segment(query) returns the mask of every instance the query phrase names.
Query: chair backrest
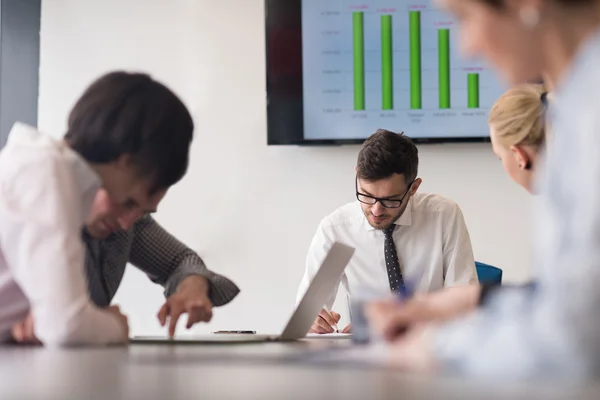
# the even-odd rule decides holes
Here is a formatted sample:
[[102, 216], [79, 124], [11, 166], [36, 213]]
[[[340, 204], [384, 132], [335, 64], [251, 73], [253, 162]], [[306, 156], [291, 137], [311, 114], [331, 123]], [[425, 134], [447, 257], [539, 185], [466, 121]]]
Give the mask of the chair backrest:
[[479, 262], [475, 262], [478, 278], [480, 283], [491, 284], [501, 284], [502, 278], [502, 270], [496, 267], [483, 263]]

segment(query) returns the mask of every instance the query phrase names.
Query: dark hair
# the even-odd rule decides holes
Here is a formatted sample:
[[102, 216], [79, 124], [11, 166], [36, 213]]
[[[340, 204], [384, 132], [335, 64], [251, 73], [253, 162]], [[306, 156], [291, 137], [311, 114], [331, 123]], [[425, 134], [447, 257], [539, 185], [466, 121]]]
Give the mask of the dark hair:
[[379, 129], [365, 141], [358, 155], [357, 170], [358, 177], [371, 182], [391, 177], [394, 174], [403, 174], [407, 183], [412, 181], [417, 177], [418, 171], [418, 151], [413, 141], [402, 133], [396, 133], [383, 129]]
[[101, 164], [114, 161], [124, 154], [129, 154], [132, 158], [132, 162], [143, 178], [150, 178], [152, 182], [151, 192], [167, 188], [179, 181], [185, 175], [188, 165], [189, 151], [194, 129], [192, 117], [182, 101], [169, 89], [146, 74], [117, 71], [102, 76], [90, 85], [76, 103], [69, 116], [67, 132], [65, 138], [68, 144], [88, 162]]

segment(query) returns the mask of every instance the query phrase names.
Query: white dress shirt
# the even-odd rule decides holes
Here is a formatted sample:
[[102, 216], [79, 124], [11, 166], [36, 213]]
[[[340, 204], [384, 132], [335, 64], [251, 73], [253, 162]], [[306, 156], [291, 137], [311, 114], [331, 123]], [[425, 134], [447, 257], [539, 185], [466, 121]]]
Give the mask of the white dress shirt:
[[536, 221], [536, 269], [538, 280], [534, 289], [501, 289], [491, 296], [487, 306], [468, 318], [445, 327], [436, 334], [436, 356], [443, 365], [467, 374], [488, 376], [494, 379], [532, 377], [560, 377], [583, 378], [600, 376], [600, 121], [598, 94], [600, 90], [600, 30], [580, 51], [565, 80], [558, 84], [555, 101], [550, 105], [553, 136], [548, 153], [547, 164], [541, 179], [541, 200]]
[[123, 330], [116, 316], [91, 304], [84, 273], [84, 248], [81, 238], [81, 229], [89, 214], [92, 201], [99, 187], [99, 179], [95, 173], [78, 155], [62, 142], [43, 135], [31, 127], [18, 123], [13, 127], [6, 145], [0, 153], [0, 340], [8, 339], [13, 325], [23, 319], [30, 310], [33, 316], [36, 336], [47, 346], [78, 344], [103, 344], [121, 342], [125, 339]]
[[[477, 282], [477, 277], [470, 237], [461, 210], [457, 204], [438, 195], [417, 192], [409, 201], [407, 208], [396, 222], [397, 227], [393, 236], [398, 255], [400, 267], [405, 281], [416, 281], [416, 290], [420, 292], [429, 292], [452, 286], [463, 285]], [[305, 274], [298, 291], [298, 301], [301, 299], [319, 268], [333, 242], [340, 242], [355, 248], [355, 252], [345, 271], [341, 281], [349, 296], [356, 294], [378, 295], [383, 296], [390, 293], [390, 288], [384, 254], [384, 232], [371, 227], [363, 213], [360, 202], [356, 201], [343, 206], [322, 220], [310, 246], [307, 257]], [[339, 288], [339, 284], [326, 303], [327, 308], [332, 306]]]

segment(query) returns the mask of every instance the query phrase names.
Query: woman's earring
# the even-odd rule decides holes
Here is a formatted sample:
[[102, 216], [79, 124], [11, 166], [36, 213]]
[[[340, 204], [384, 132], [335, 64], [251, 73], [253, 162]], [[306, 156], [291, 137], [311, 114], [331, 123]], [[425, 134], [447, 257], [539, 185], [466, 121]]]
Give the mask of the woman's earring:
[[532, 7], [522, 7], [519, 13], [520, 19], [524, 26], [532, 30], [538, 26], [540, 19], [540, 12], [536, 8]]
[[527, 161], [525, 165], [521, 164], [519, 164], [519, 168], [523, 170], [531, 170], [532, 166], [530, 161]]

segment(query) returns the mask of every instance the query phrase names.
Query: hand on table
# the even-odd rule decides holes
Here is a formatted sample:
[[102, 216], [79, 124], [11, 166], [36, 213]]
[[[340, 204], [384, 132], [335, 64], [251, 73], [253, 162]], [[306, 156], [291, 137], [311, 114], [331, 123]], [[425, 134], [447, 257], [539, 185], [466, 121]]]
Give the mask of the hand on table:
[[196, 323], [201, 322], [209, 322], [212, 318], [212, 309], [213, 305], [209, 297], [209, 286], [206, 278], [199, 276], [189, 276], [182, 281], [179, 286], [177, 291], [167, 299], [165, 303], [161, 308], [157, 316], [162, 327], [169, 321], [169, 336], [174, 337], [177, 322], [182, 314], [187, 313], [188, 315], [186, 327], [188, 329]]
[[400, 303], [396, 300], [388, 300], [371, 303], [367, 307], [367, 316], [370, 326], [379, 334], [388, 340], [393, 340], [397, 337], [416, 325], [431, 322], [439, 323], [453, 319], [468, 313], [477, 307], [480, 292], [480, 288], [477, 284], [467, 286], [450, 288], [430, 294], [418, 295], [408, 301]]
[[111, 313], [116, 317], [120, 324], [122, 328], [124, 336], [125, 341], [129, 341], [129, 327], [128, 318], [126, 315], [122, 314], [118, 305], [113, 305], [109, 307], [105, 310]]
[[[31, 311], [24, 320], [14, 325], [11, 332], [13, 338], [17, 343], [24, 344], [33, 344], [38, 345], [43, 343], [35, 336], [34, 329], [34, 320]], [[118, 319], [123, 331], [124, 338], [128, 340], [129, 334], [128, 318], [120, 312], [119, 306], [114, 305], [109, 307], [105, 310], [113, 314]]]
[[41, 344], [40, 340], [35, 336], [34, 329], [34, 323], [32, 315], [30, 311], [25, 319], [18, 323], [13, 326], [11, 331], [13, 340], [14, 340], [18, 343], [25, 344]]
[[434, 326], [430, 324], [419, 324], [406, 331], [405, 334], [390, 342], [390, 364], [405, 371], [416, 372], [433, 372], [436, 367], [435, 360], [433, 354], [433, 340], [432, 336], [435, 330]]

